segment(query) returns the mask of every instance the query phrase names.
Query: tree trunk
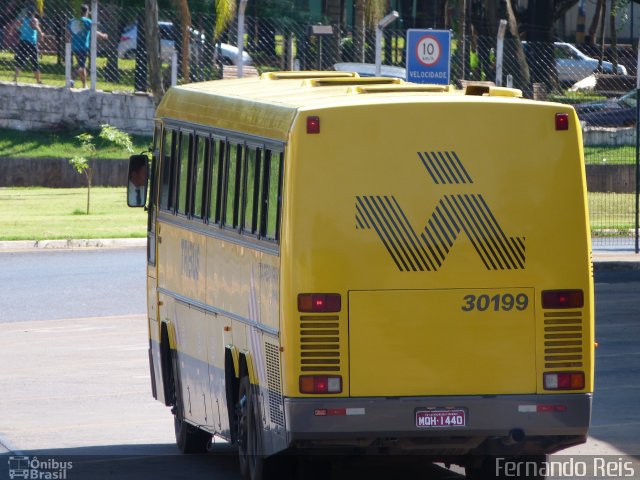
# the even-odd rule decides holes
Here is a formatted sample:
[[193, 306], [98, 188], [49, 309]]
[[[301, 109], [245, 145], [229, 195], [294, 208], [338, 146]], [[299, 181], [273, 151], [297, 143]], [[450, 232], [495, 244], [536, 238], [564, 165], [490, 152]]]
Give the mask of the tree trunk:
[[511, 34], [515, 40], [515, 46], [516, 54], [519, 70], [519, 78], [516, 79], [516, 85], [519, 85], [525, 89], [528, 89], [530, 85], [530, 72], [519, 33], [518, 24], [512, 5], [512, 0], [506, 0], [506, 3], [508, 18], [509, 29]]
[[365, 13], [365, 0], [356, 0], [354, 20], [354, 42], [357, 60], [359, 62], [365, 62], [365, 34], [366, 30]]
[[187, 0], [179, 0], [179, 13], [181, 26], [182, 40], [181, 50], [182, 68], [182, 77], [184, 82], [189, 82], [190, 74], [190, 37], [191, 17], [189, 7]]
[[618, 62], [617, 43], [616, 19], [618, 6], [616, 0], [611, 0], [610, 11], [610, 46], [612, 69], [612, 73], [616, 75], [617, 71]]
[[162, 67], [160, 49], [160, 44], [158, 24], [158, 7], [157, 0], [145, 0], [146, 23], [145, 21], [147, 44], [147, 53], [148, 57], [150, 82], [153, 95], [154, 103], [157, 107], [164, 94], [164, 88], [162, 74]]
[[602, 9], [600, 15], [600, 20], [601, 48], [598, 69], [601, 73], [603, 70], [604, 55], [605, 43], [605, 24], [606, 8], [606, 4], [604, 0], [602, 2]]
[[596, 34], [599, 22], [600, 22], [600, 17], [603, 5], [605, 0], [598, 0], [594, 14], [590, 25], [586, 39], [586, 43], [592, 45], [595, 43]]

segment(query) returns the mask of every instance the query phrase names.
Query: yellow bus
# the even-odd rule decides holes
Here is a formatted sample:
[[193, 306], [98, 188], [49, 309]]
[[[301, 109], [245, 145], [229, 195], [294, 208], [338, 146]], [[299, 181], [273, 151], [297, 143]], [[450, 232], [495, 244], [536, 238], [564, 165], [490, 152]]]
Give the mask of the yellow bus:
[[157, 109], [148, 201], [137, 202], [130, 189], [129, 204], [148, 207], [148, 302], [149, 351], [153, 396], [172, 408], [178, 447], [185, 452], [205, 451], [214, 434], [238, 446], [242, 475], [254, 480], [265, 477], [270, 457], [289, 452], [421, 453], [435, 460], [465, 466], [469, 478], [500, 476], [506, 460], [543, 466], [547, 454], [584, 442], [589, 428], [594, 369], [593, 286], [581, 129], [571, 106], [523, 99], [519, 90], [475, 85], [457, 91], [450, 86], [418, 85], [388, 78], [361, 78], [350, 72], [275, 72], [252, 78], [190, 84], [170, 89]]

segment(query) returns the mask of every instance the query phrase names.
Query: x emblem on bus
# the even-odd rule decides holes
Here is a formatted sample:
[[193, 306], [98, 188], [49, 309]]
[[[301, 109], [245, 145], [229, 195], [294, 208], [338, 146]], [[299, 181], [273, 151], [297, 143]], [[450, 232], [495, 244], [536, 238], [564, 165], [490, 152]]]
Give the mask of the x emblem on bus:
[[[423, 229], [417, 233], [411, 225], [395, 196], [379, 195], [356, 196], [356, 229], [374, 229], [400, 271], [437, 271], [443, 264], [456, 239], [463, 234], [469, 239], [487, 270], [512, 270], [525, 268], [525, 238], [506, 235], [481, 194], [456, 194], [443, 196]], [[419, 158], [435, 184], [473, 184], [472, 179], [455, 152], [418, 152]]]

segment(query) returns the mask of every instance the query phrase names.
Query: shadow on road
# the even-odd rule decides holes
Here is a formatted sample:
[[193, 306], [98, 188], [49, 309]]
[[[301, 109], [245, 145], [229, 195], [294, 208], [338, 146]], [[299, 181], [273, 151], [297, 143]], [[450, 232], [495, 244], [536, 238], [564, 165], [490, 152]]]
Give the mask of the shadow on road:
[[[175, 444], [155, 444], [151, 445], [120, 445], [34, 450], [0, 455], [0, 479], [9, 478], [10, 468], [16, 472], [26, 468], [37, 471], [38, 475], [30, 473], [24, 478], [57, 478], [65, 480], [90, 480], [113, 479], [123, 480], [192, 479], [241, 480], [236, 450], [227, 444], [215, 444], [209, 454], [195, 455], [185, 455], [178, 453]], [[391, 478], [427, 478], [435, 480], [460, 479], [464, 476], [418, 456], [398, 457], [368, 456], [361, 457], [339, 456], [305, 458], [303, 462], [298, 462], [299, 457], [291, 456], [287, 459], [298, 467], [284, 470], [276, 476], [281, 480], [316, 478], [344, 480], [363, 477], [369, 480], [387, 480]], [[303, 470], [298, 464], [306, 465]], [[15, 478], [23, 478], [18, 474]]]

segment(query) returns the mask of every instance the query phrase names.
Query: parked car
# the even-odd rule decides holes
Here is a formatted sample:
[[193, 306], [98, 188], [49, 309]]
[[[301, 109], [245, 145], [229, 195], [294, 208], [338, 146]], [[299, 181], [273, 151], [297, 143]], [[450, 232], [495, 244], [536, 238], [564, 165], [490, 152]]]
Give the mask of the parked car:
[[[175, 39], [179, 37], [180, 33], [178, 29], [172, 22], [161, 21], [157, 23], [159, 28], [161, 58], [163, 62], [170, 62], [175, 48]], [[135, 51], [137, 47], [137, 24], [131, 24], [124, 28], [118, 46], [118, 54], [120, 58], [131, 58], [135, 55]], [[238, 52], [238, 48], [232, 45], [224, 43], [219, 44], [219, 53], [223, 63], [230, 65], [237, 65]], [[207, 48], [206, 39], [205, 35], [197, 30], [191, 29], [191, 42], [192, 46], [199, 46], [203, 48]], [[252, 64], [252, 57], [245, 51], [243, 51], [243, 62], [246, 66]]]
[[622, 127], [635, 125], [636, 119], [637, 97], [637, 90], [634, 89], [619, 97], [608, 99], [604, 101], [579, 104], [574, 107], [578, 116], [579, 120], [588, 126], [609, 127]]
[[[562, 42], [554, 42], [554, 50], [558, 79], [561, 83], [574, 83], [582, 79], [591, 75], [598, 70], [599, 60], [588, 56], [581, 51], [573, 44]], [[611, 62], [605, 61], [602, 64], [602, 68], [605, 73], [613, 73], [613, 66]], [[627, 75], [627, 69], [622, 65], [618, 64], [616, 70], [618, 74]], [[525, 51], [529, 50], [527, 42], [522, 42], [525, 47]]]

